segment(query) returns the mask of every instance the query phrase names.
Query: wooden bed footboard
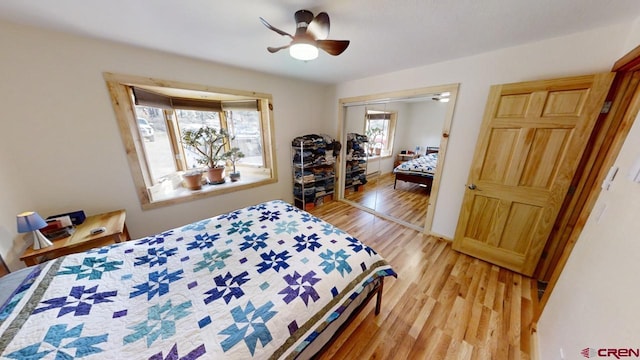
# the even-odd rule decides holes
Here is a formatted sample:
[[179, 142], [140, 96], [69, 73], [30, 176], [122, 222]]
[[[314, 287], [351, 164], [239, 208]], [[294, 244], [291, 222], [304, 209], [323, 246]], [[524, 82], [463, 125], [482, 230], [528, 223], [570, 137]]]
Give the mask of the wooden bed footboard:
[[394, 188], [396, 190], [396, 185], [398, 180], [414, 183], [425, 185], [430, 189], [432, 185], [433, 180], [433, 176], [430, 175], [426, 176], [413, 174], [399, 173], [395, 173]]

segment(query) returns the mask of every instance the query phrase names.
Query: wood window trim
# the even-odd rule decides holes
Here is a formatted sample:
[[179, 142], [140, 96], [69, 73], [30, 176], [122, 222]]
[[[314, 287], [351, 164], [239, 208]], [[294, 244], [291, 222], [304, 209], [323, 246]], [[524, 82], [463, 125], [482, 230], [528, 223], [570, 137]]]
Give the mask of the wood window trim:
[[[107, 72], [103, 74], [110, 96], [136, 191], [143, 210], [156, 208], [248, 189], [275, 183], [278, 181], [277, 166], [275, 155], [275, 140], [272, 99], [270, 94], [216, 87], [130, 75], [117, 74]], [[219, 94], [229, 94], [241, 97], [258, 98], [258, 109], [261, 115], [264, 167], [270, 170], [270, 176], [265, 179], [247, 183], [237, 182], [232, 186], [228, 186], [190, 193], [189, 195], [176, 197], [166, 200], [152, 201], [148, 191], [148, 186], [152, 183], [148, 166], [142, 138], [137, 130], [137, 118], [131, 95], [131, 87], [136, 85], [198, 91]], [[173, 131], [177, 131], [175, 124], [175, 116], [173, 116], [171, 127]]]
[[395, 134], [397, 121], [397, 111], [392, 111], [379, 114], [365, 114], [365, 129], [365, 134], [369, 126], [369, 120], [389, 120], [389, 126], [387, 139], [387, 146], [381, 150], [383, 150], [382, 155], [374, 155], [375, 157], [380, 158], [388, 158], [393, 155], [393, 151], [395, 138]]

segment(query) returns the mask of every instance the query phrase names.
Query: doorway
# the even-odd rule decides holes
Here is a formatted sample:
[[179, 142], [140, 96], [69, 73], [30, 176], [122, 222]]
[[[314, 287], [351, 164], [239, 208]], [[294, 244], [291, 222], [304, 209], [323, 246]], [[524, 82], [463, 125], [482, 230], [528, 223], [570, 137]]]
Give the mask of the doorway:
[[539, 304], [534, 314], [534, 322], [538, 320], [545, 307], [556, 284], [590, 214], [600, 193], [600, 185], [611, 167], [614, 163], [640, 110], [640, 46], [637, 47], [621, 58], [614, 64], [611, 71], [615, 73], [615, 77], [605, 103], [607, 111], [602, 114], [599, 120], [599, 127], [590, 142], [579, 175], [573, 179], [572, 185], [578, 189], [565, 204], [570, 204], [569, 209], [563, 210], [564, 216], [560, 217], [560, 224], [564, 230], [557, 231], [566, 234], [563, 242], [556, 251], [559, 255], [553, 258], [553, 263], [549, 269], [549, 279]]

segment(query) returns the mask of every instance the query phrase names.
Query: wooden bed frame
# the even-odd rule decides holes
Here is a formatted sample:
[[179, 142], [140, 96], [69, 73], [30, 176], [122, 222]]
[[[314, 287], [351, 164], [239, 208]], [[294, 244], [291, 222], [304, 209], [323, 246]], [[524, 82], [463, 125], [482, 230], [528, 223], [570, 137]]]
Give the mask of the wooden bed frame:
[[396, 190], [396, 185], [398, 180], [414, 183], [425, 185], [430, 189], [432, 185], [433, 179], [433, 175], [422, 175], [402, 173], [395, 173], [394, 188]]
[[344, 331], [355, 319], [362, 310], [367, 306], [374, 296], [376, 297], [376, 301], [374, 315], [379, 315], [381, 308], [383, 288], [384, 288], [384, 278], [381, 277], [375, 280], [375, 285], [368, 293], [365, 298], [351, 313], [331, 336], [327, 342], [316, 352], [313, 354], [312, 359], [316, 358], [328, 350], [340, 336]]
[[[396, 185], [398, 180], [425, 185], [427, 186], [430, 191], [432, 185], [433, 179], [433, 175], [429, 174], [425, 174], [423, 175], [419, 174], [399, 173], [395, 173], [394, 188], [396, 190]], [[425, 155], [432, 153], [439, 153], [439, 147], [427, 147], [426, 150]]]

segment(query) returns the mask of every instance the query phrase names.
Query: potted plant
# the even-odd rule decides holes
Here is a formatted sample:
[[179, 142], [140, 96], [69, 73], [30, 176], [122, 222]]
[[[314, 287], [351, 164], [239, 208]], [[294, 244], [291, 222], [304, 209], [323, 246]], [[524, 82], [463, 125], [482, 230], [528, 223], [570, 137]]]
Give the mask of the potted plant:
[[206, 175], [209, 183], [216, 184], [224, 183], [224, 165], [223, 161], [224, 149], [231, 139], [228, 132], [224, 129], [218, 130], [209, 126], [205, 126], [195, 130], [187, 130], [183, 132], [182, 139], [183, 144], [198, 154], [199, 158], [196, 161], [200, 164], [207, 165]]
[[368, 147], [369, 155], [373, 155], [375, 150], [375, 155], [380, 155], [382, 146], [382, 144], [378, 138], [379, 135], [382, 135], [383, 131], [382, 128], [376, 127], [372, 127], [367, 130], [366, 133], [368, 140]]
[[228, 151], [224, 154], [224, 158], [231, 162], [233, 170], [230, 174], [229, 176], [232, 182], [238, 181], [240, 178], [240, 173], [236, 171], [236, 165], [237, 161], [246, 156], [242, 153], [238, 147], [234, 147]]
[[185, 183], [185, 187], [186, 187], [191, 190], [200, 190], [202, 186], [202, 170], [198, 169], [194, 169], [188, 171], [183, 174], [183, 176]]

